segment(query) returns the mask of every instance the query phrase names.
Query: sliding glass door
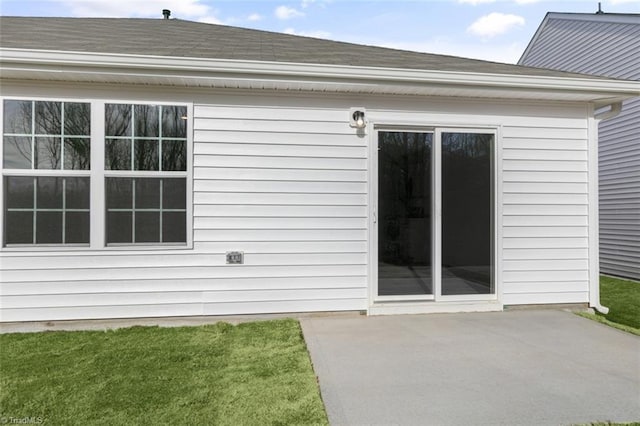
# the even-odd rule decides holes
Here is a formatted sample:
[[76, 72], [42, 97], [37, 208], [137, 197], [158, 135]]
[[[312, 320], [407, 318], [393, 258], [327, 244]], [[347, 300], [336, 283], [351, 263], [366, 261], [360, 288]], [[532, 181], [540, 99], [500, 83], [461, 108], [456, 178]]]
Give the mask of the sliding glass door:
[[376, 298], [380, 300], [416, 299], [457, 300], [485, 298], [495, 294], [493, 265], [494, 235], [494, 132], [445, 130], [435, 129], [431, 131], [377, 131], [377, 202], [374, 208], [374, 226], [377, 231], [377, 283]]

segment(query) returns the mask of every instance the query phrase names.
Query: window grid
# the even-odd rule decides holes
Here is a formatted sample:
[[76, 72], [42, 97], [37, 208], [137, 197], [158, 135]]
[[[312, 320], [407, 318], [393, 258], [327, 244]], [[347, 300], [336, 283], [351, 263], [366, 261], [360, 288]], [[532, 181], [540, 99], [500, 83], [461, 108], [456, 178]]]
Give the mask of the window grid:
[[[61, 237], [66, 247], [88, 245], [93, 249], [107, 249], [109, 245], [117, 246], [126, 245], [132, 248], [136, 246], [179, 245], [190, 244], [191, 240], [189, 229], [191, 225], [189, 195], [190, 182], [188, 170], [191, 166], [188, 155], [190, 151], [189, 144], [190, 139], [188, 135], [191, 128], [188, 118], [191, 114], [191, 110], [187, 104], [160, 104], [149, 102], [134, 103], [93, 100], [72, 100], [3, 98], [2, 102], [17, 100], [23, 102], [25, 107], [31, 108], [31, 118], [21, 126], [16, 128], [17, 132], [1, 132], [2, 137], [23, 137], [24, 149], [31, 149], [30, 155], [23, 159], [31, 163], [26, 167], [6, 167], [4, 160], [0, 165], [1, 177], [23, 176], [34, 179], [33, 207], [24, 208], [20, 207], [4, 208], [4, 212], [27, 212], [33, 215], [27, 222], [31, 222], [33, 235], [28, 236], [27, 241], [43, 241], [37, 231], [42, 232], [42, 218], [39, 213], [58, 213], [63, 228]], [[67, 235], [67, 227], [76, 222], [67, 213], [92, 215], [95, 203], [102, 212], [107, 212], [105, 195], [91, 194], [91, 208], [67, 208], [68, 198], [66, 193], [69, 183], [63, 179], [64, 184], [62, 208], [40, 208], [37, 203], [38, 194], [43, 194], [44, 188], [37, 189], [37, 178], [46, 176], [63, 178], [84, 177], [90, 178], [90, 188], [96, 178], [105, 181], [105, 179], [111, 177], [138, 179], [143, 178], [173, 179], [181, 177], [186, 185], [185, 203], [184, 208], [163, 208], [167, 189], [164, 183], [160, 186], [161, 202], [157, 209], [135, 207], [131, 209], [133, 235], [131, 240], [135, 240], [135, 214], [157, 212], [159, 217], [155, 220], [159, 227], [160, 242], [154, 242], [131, 244], [108, 243], [100, 238], [89, 237], [88, 243], [65, 243], [73, 238], [71, 234]], [[136, 136], [132, 125], [131, 136], [108, 136], [102, 124], [94, 127], [95, 117], [91, 110], [104, 111], [105, 106], [110, 104], [126, 105], [131, 108], [131, 121], [135, 120], [135, 108], [140, 105], [152, 105], [158, 107], [158, 123], [157, 136]], [[88, 158], [91, 162], [84, 168], [78, 169], [65, 160], [64, 155], [75, 148], [70, 145], [65, 147], [65, 140], [75, 138], [85, 140], [89, 147], [94, 140], [102, 140], [102, 153], [108, 139], [131, 141], [132, 158], [130, 170], [107, 169], [104, 155], [95, 168], [95, 157], [92, 153]], [[157, 145], [157, 159], [158, 169], [154, 170], [135, 169], [134, 144], [140, 140], [154, 141]], [[39, 138], [58, 139], [60, 164], [57, 168], [38, 168], [39, 153], [37, 147], [40, 142]], [[57, 102], [61, 107], [60, 115], [53, 116], [60, 119], [60, 134], [37, 130], [50, 130], [48, 126], [40, 124], [41, 115], [35, 112], [39, 102]], [[65, 121], [69, 116], [68, 104], [84, 104], [84, 111], [92, 118], [85, 128], [91, 131], [72, 132], [67, 134], [73, 123], [65, 128]], [[62, 247], [62, 243], [15, 243], [7, 244], [4, 237], [0, 247], [34, 248], [43, 247]], [[170, 227], [163, 230], [164, 226], [170, 226], [174, 221], [175, 216], [168, 216], [164, 213], [183, 215], [182, 220], [178, 220], [186, 234], [176, 240], [174, 228]], [[88, 230], [91, 234], [103, 234], [107, 222], [106, 217], [99, 215], [103, 231], [97, 230], [93, 219]], [[177, 127], [165, 127], [178, 118], [185, 121]], [[174, 167], [163, 171], [167, 164], [178, 164]], [[176, 108], [175, 112], [167, 112], [167, 108]], [[125, 211], [128, 209], [111, 209], [108, 211]], [[171, 145], [174, 143], [185, 144], [181, 146]], [[165, 137], [168, 128], [171, 135]], [[173, 163], [174, 158], [178, 158], [177, 163]], [[96, 195], [101, 201], [96, 202]], [[0, 128], [4, 127], [0, 120]], [[168, 237], [168, 242], [162, 243]], [[172, 163], [167, 163], [168, 158]], [[29, 134], [24, 130], [30, 130]]]
[[[186, 159], [188, 139], [186, 131], [188, 111], [185, 105], [162, 104], [105, 103], [105, 111], [108, 105], [112, 105], [112, 111], [119, 107], [130, 116], [127, 121], [129, 128], [126, 135], [110, 136], [118, 132], [117, 127], [112, 130], [105, 128], [105, 148], [110, 144], [129, 143], [122, 148], [130, 156], [129, 161], [114, 165], [106, 148], [104, 161], [105, 167], [104, 175], [106, 180], [120, 178], [131, 179], [129, 190], [131, 201], [126, 208], [119, 207], [110, 208], [106, 199], [105, 208], [106, 213], [128, 213], [125, 223], [130, 227], [131, 233], [125, 242], [123, 234], [120, 242], [110, 241], [109, 220], [105, 232], [106, 246], [128, 246], [176, 244], [180, 245], [189, 242], [185, 233], [183, 241], [176, 241], [163, 232], [164, 225], [171, 226], [173, 219], [164, 217], [166, 213], [181, 213], [187, 215], [187, 204], [182, 208], [165, 208], [165, 183], [170, 179], [183, 178], [186, 185], [187, 175], [187, 163]], [[158, 208], [139, 207], [141, 198], [140, 191], [142, 187], [137, 188], [140, 179], [158, 179], [160, 185], [154, 190], [159, 197]], [[142, 212], [153, 214], [155, 237], [159, 239], [154, 242], [148, 240], [144, 230], [136, 226], [137, 219], [142, 220], [138, 225], [143, 224]], [[175, 153], [173, 143], [182, 143], [183, 155], [182, 166], [173, 168], [171, 163], [165, 163], [165, 155], [170, 156]], [[165, 137], [165, 126], [171, 126], [172, 120], [185, 120], [184, 130], [176, 133], [176, 128], [167, 127], [170, 135]], [[157, 164], [151, 165], [140, 158], [150, 151], [136, 152], [136, 149], [155, 150], [154, 156], [148, 156]], [[151, 113], [139, 107], [144, 105], [158, 107]], [[154, 119], [158, 122], [151, 127], [145, 123], [147, 119]], [[156, 144], [138, 148], [143, 142], [149, 142]], [[183, 222], [176, 225], [186, 227], [187, 223]], [[107, 118], [113, 119], [110, 114]], [[179, 110], [184, 107], [184, 112]]]
[[[37, 148], [35, 142], [36, 138], [59, 138], [61, 143], [60, 162], [60, 169], [43, 169], [46, 170], [63, 170], [67, 171], [76, 169], [65, 169], [65, 142], [67, 139], [80, 138], [90, 140], [90, 135], [77, 135], [73, 134], [69, 135], [65, 134], [65, 105], [71, 103], [78, 103], [76, 102], [61, 102], [61, 122], [60, 120], [61, 130], [60, 134], [46, 133], [36, 133], [36, 102], [47, 102], [45, 101], [30, 101], [32, 114], [30, 128], [31, 126], [31, 133], [7, 133], [3, 132], [3, 136], [14, 137], [29, 137], [30, 139], [31, 156], [30, 160], [31, 164], [30, 170], [44, 170], [36, 167], [36, 152]], [[30, 169], [21, 169], [25, 171]], [[183, 141], [187, 139], [179, 139]]]
[[135, 149], [137, 141], [154, 141], [158, 143], [158, 171], [167, 171], [163, 169], [163, 141], [172, 142], [182, 142], [187, 143], [187, 138], [171, 137], [164, 137], [162, 128], [163, 122], [163, 108], [167, 107], [164, 105], [158, 105], [158, 136], [135, 136], [136, 129], [135, 124], [136, 115], [135, 106], [138, 104], [132, 104], [128, 105], [131, 109], [131, 117], [130, 121], [131, 131], [131, 136], [115, 136], [105, 135], [105, 140], [119, 140], [129, 142], [130, 159], [129, 170], [134, 171], [141, 171], [145, 169], [135, 169]]
[[[38, 212], [58, 212], [62, 214], [62, 234], [61, 243], [50, 243], [53, 245], [66, 244], [66, 216], [67, 212], [83, 212], [90, 213], [90, 209], [66, 208], [66, 189], [67, 177], [62, 178], [62, 208], [38, 208], [37, 200], [38, 192], [38, 177], [33, 177], [33, 208], [7, 208], [6, 212], [30, 212], [33, 214], [32, 223], [32, 244], [37, 244], [37, 216]], [[19, 246], [24, 244], [7, 244], [10, 246]], [[74, 243], [78, 245], [89, 245], [84, 243]]]
[[[165, 243], [163, 236], [163, 213], [168, 213], [173, 212], [186, 214], [187, 210], [186, 208], [181, 209], [163, 208], [164, 201], [163, 194], [164, 183], [165, 179], [159, 178], [160, 182], [159, 189], [159, 208], [136, 208], [136, 182], [137, 178], [131, 178], [132, 192], [132, 208], [107, 208], [107, 212], [116, 212], [131, 213], [131, 227], [132, 231], [131, 238], [132, 243], [109, 243], [112, 244], [141, 244], [136, 241], [136, 212], [140, 212], [159, 213], [159, 243]], [[170, 243], [175, 244], [175, 241]], [[151, 244], [158, 244], [156, 243], [148, 243]], [[148, 242], [142, 242], [146, 244]]]

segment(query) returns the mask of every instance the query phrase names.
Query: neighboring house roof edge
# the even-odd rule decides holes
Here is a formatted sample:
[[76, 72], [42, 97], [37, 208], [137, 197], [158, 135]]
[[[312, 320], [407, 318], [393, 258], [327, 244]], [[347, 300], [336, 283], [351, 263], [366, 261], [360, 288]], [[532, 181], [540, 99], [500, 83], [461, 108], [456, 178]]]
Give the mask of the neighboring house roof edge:
[[519, 59], [517, 63], [519, 65], [523, 65], [525, 59], [528, 55], [531, 49], [532, 49], [540, 35], [543, 31], [549, 19], [551, 12], [547, 12], [545, 16], [527, 45], [527, 46]]
[[531, 50], [536, 44], [540, 36], [545, 31], [549, 21], [554, 20], [586, 21], [588, 22], [625, 24], [626, 23], [637, 24], [640, 18], [640, 14], [593, 13], [575, 13], [553, 12], [547, 12], [528, 44], [517, 63], [522, 66], [530, 66], [525, 64], [527, 58]]

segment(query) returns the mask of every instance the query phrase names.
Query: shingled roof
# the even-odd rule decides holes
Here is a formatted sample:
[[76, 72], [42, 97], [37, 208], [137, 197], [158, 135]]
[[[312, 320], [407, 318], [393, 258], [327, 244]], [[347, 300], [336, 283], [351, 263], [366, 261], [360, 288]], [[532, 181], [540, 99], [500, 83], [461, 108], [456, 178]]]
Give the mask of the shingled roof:
[[582, 76], [577, 74], [442, 55], [422, 53], [319, 39], [236, 27], [201, 23], [177, 19], [85, 18], [18, 17], [0, 17], [0, 47], [5, 48], [142, 55], [193, 58], [224, 59], [311, 64], [336, 65], [499, 74], [559, 77]]

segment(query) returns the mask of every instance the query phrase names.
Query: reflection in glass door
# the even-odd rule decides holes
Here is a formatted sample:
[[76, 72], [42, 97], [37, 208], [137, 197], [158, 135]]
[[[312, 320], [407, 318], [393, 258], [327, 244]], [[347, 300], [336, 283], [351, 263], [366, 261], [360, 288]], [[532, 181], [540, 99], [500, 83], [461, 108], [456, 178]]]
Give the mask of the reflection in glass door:
[[441, 137], [441, 194], [442, 199], [441, 294], [446, 295], [494, 294], [493, 277], [493, 207], [493, 160], [494, 134], [442, 132]]
[[432, 220], [431, 215], [432, 197], [431, 190], [433, 133], [379, 131], [378, 137], [378, 296], [433, 295], [432, 268], [432, 241], [431, 234]]

